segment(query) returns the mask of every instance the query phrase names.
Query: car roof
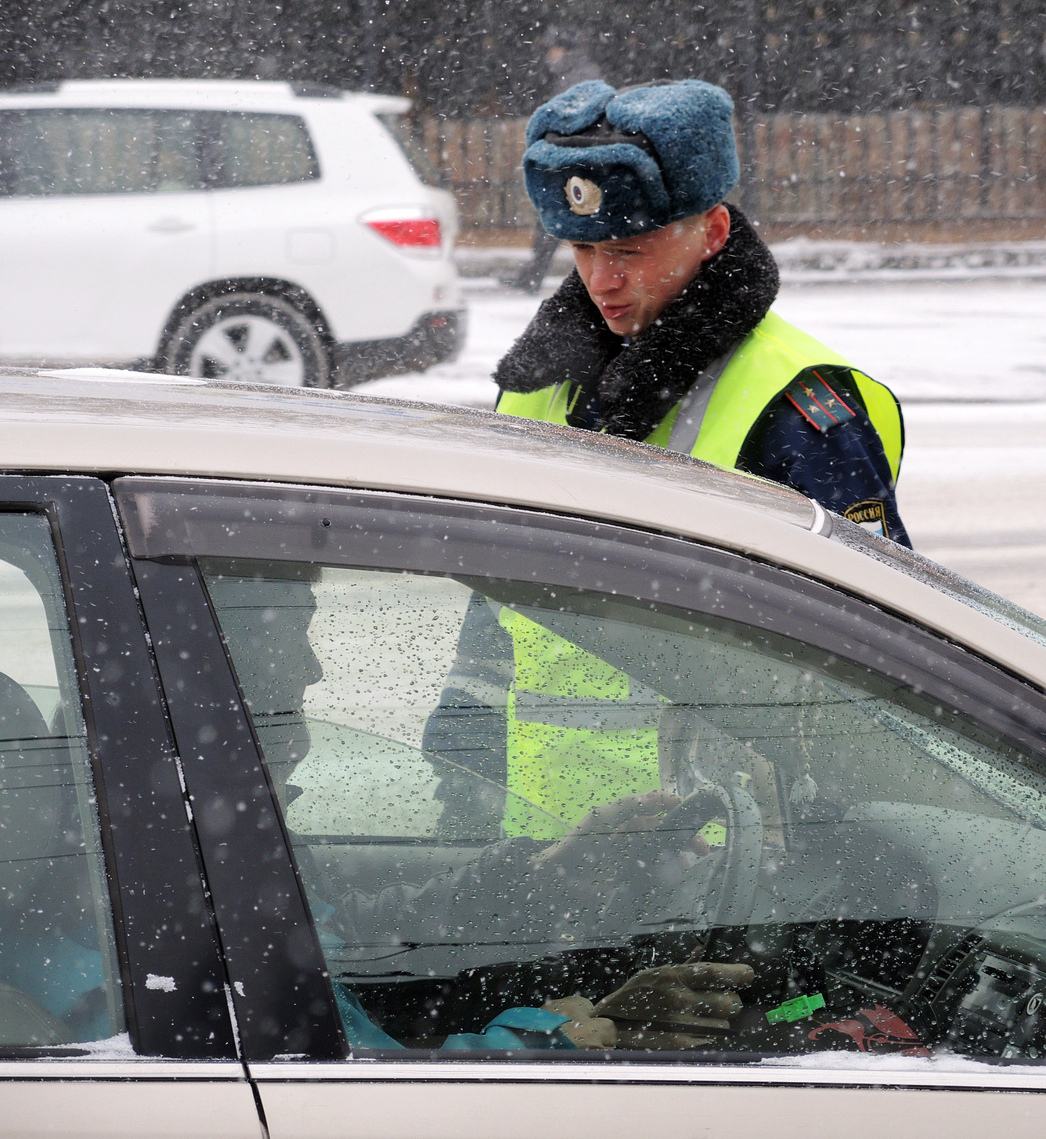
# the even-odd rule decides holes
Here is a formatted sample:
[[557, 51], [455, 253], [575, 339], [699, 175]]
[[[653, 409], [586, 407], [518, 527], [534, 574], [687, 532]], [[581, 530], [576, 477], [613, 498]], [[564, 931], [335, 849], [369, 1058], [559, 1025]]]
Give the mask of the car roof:
[[946, 570], [935, 587], [932, 562], [914, 568], [911, 553], [884, 541], [869, 555], [853, 542], [827, 541], [833, 522], [817, 504], [785, 487], [644, 444], [463, 408], [377, 398], [353, 393], [232, 384], [102, 369], [38, 370], [0, 368], [0, 454], [6, 471], [190, 476], [368, 488], [504, 504], [621, 523], [702, 541], [792, 569], [848, 590], [950, 637], [1042, 687], [1046, 687], [1046, 642], [948, 588]]
[[315, 100], [340, 101], [372, 113], [403, 113], [410, 108], [410, 99], [370, 93], [355, 93], [315, 84], [293, 84], [285, 82], [240, 80], [145, 79], [68, 80], [0, 90], [0, 106], [11, 107], [44, 105], [61, 106], [148, 108], [267, 110], [302, 111], [305, 103]]

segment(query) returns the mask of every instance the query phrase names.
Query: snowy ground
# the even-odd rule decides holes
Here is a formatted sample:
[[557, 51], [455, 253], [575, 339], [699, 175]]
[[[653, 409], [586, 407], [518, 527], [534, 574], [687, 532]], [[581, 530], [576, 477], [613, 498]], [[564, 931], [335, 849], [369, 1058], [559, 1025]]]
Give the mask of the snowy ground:
[[[963, 280], [932, 282], [900, 279], [897, 283], [865, 282], [784, 285], [776, 307], [780, 313], [846, 355], [893, 389], [903, 401], [909, 441], [899, 489], [900, 507], [917, 549], [1037, 612], [1046, 613], [1046, 280]], [[489, 378], [498, 358], [523, 329], [541, 299], [523, 296], [482, 278], [465, 281], [470, 307], [470, 333], [461, 358], [421, 375], [394, 377], [361, 385], [359, 392], [485, 407], [492, 406], [495, 390]]]

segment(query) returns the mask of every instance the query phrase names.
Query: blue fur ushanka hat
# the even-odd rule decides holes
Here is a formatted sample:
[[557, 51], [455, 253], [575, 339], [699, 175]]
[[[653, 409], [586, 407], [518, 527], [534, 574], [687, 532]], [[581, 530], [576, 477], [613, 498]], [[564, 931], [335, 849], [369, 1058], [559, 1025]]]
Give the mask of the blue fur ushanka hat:
[[718, 205], [738, 182], [739, 169], [732, 123], [733, 101], [722, 88], [693, 79], [635, 87], [618, 92], [600, 79], [579, 83], [536, 109], [528, 124], [523, 167], [527, 191], [545, 229], [554, 236], [574, 242], [595, 242], [645, 233]]

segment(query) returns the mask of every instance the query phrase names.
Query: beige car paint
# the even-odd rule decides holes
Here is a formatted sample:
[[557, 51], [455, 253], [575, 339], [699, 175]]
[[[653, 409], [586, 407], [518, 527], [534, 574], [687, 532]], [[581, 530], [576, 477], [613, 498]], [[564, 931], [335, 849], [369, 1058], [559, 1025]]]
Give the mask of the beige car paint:
[[787, 567], [843, 588], [959, 642], [1039, 686], [1046, 687], [1046, 647], [927, 584], [822, 536], [824, 512], [803, 496], [778, 485], [645, 445], [478, 411], [370, 398], [349, 393], [228, 385], [87, 369], [67, 372], [9, 372], [0, 377], [0, 452], [8, 469], [204, 476], [394, 490], [508, 504], [622, 523], [702, 541]]

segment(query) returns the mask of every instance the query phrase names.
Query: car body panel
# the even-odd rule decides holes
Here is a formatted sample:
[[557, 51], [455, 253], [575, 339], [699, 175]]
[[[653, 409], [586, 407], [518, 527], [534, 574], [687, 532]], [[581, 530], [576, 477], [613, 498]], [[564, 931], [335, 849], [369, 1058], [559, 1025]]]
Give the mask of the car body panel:
[[[213, 277], [214, 264], [212, 200], [202, 193], [59, 196], [0, 200], [4, 255], [0, 263], [0, 354], [7, 360], [65, 360], [85, 358], [101, 362], [142, 359], [153, 355], [174, 301], [201, 281]], [[117, 322], [112, 313], [124, 314]]]
[[0, 1061], [0, 1095], [4, 1104], [4, 1128], [8, 1134], [24, 1137], [103, 1137], [140, 1136], [146, 1122], [149, 1135], [173, 1139], [263, 1139], [264, 1135], [250, 1084], [239, 1064], [187, 1065], [177, 1071], [178, 1064], [136, 1060], [118, 1061], [100, 1059], [91, 1061]]
[[[274, 1065], [253, 1066], [271, 1139], [328, 1139], [345, 1134], [345, 1119], [352, 1119], [352, 1134], [363, 1139], [484, 1139], [493, 1134], [509, 1139], [529, 1139], [537, 1132], [549, 1139], [625, 1139], [654, 1132], [665, 1139], [728, 1135], [733, 1139], [802, 1139], [817, 1134], [879, 1139], [892, 1122], [906, 1134], [936, 1134], [942, 1116], [948, 1114], [948, 1135], [977, 1139], [996, 1127], [1022, 1139], [1039, 1135], [1046, 1117], [1046, 1103], [1039, 1094], [1001, 1096], [976, 1090], [909, 1088], [869, 1087], [845, 1086], [851, 1080], [837, 1071], [809, 1073], [810, 1086], [826, 1077], [831, 1087], [800, 1086], [803, 1078], [772, 1076], [775, 1086], [768, 1086], [750, 1069], [716, 1069], [705, 1083], [699, 1068], [647, 1070], [637, 1065], [606, 1079], [597, 1066], [551, 1079], [548, 1072], [517, 1064], [499, 1080], [490, 1065], [376, 1065], [357, 1061], [350, 1073], [298, 1071], [296, 1079], [281, 1081]], [[1023, 1087], [1041, 1092], [1043, 1081], [1033, 1076]]]
[[[343, 393], [312, 393], [99, 373], [88, 383], [71, 373], [5, 375], [0, 393], [0, 439], [9, 464], [27, 470], [111, 471], [244, 478], [387, 489], [504, 503], [642, 526], [735, 550], [856, 591], [872, 601], [949, 636], [1042, 687], [1046, 687], [1046, 647], [916, 578], [823, 537], [824, 513], [801, 495], [774, 484], [655, 448], [548, 425], [523, 423], [488, 413], [374, 399]], [[47, 433], [32, 430], [45, 403], [48, 417]]]

